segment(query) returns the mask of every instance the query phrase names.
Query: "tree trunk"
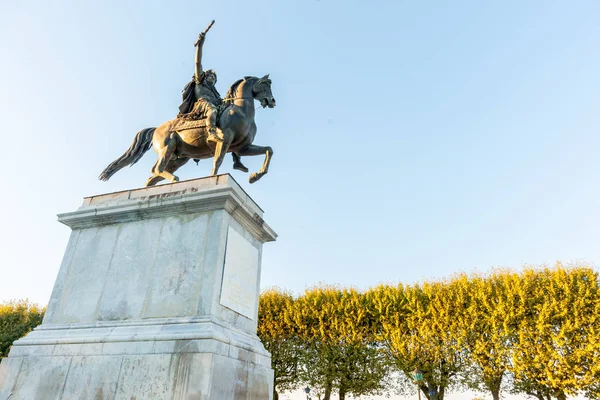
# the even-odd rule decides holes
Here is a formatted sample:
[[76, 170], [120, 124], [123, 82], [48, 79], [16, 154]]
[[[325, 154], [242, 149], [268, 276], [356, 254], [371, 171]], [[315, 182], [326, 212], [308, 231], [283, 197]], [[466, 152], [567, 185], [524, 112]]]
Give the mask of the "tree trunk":
[[565, 394], [561, 392], [557, 393], [556, 396], [557, 400], [566, 400], [567, 398]]
[[346, 390], [347, 389], [343, 386], [341, 386], [339, 390], [339, 400], [345, 400]]
[[536, 397], [539, 400], [546, 400], [541, 393], [537, 392], [526, 392], [527, 395]]
[[[425, 399], [429, 399], [428, 391], [427, 386], [423, 385], [418, 385], [418, 390], [422, 392], [424, 396]], [[420, 399], [423, 396], [419, 396]]]
[[488, 389], [491, 393], [493, 398], [493, 400], [499, 400], [500, 398], [500, 389], [503, 376], [503, 374], [499, 375], [495, 375], [489, 376], [485, 380], [485, 384]]
[[323, 400], [330, 400], [332, 389], [332, 382], [327, 382], [326, 385]]
[[540, 392], [541, 391], [536, 391], [534, 395], [540, 400], [551, 400], [550, 396], [545, 397], [544, 393]]
[[[437, 385], [428, 382], [426, 388], [422, 391], [426, 394], [426, 398], [430, 400], [443, 400], [444, 396], [444, 387], [438, 387]], [[435, 394], [433, 395], [429, 394], [433, 391]]]
[[443, 400], [445, 395], [445, 387], [441, 386], [440, 386], [438, 391], [437, 392], [437, 400]]
[[279, 398], [278, 392], [277, 392], [275, 388], [273, 390], [273, 400], [278, 400]]

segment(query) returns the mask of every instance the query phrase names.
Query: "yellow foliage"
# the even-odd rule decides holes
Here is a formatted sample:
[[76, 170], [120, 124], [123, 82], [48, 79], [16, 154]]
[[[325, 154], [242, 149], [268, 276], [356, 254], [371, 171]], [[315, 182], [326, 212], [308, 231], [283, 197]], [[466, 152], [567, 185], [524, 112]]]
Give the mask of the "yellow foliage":
[[597, 335], [600, 325], [598, 275], [592, 268], [580, 267], [566, 268], [559, 264], [554, 268], [532, 269], [525, 271], [513, 289], [521, 304], [521, 317], [515, 330], [515, 338], [512, 350], [512, 370], [518, 389], [526, 392], [541, 392], [560, 398], [587, 390], [597, 381], [599, 361]]
[[297, 298], [275, 289], [261, 294], [259, 334], [280, 360], [292, 343], [299, 358], [299, 377], [314, 386], [323, 388], [326, 394], [337, 387], [341, 396], [347, 392], [357, 395], [382, 390], [382, 382], [389, 369], [389, 357], [393, 358], [395, 366], [410, 380], [415, 369], [419, 369], [424, 376], [419, 386], [427, 399], [443, 399], [446, 389], [453, 385], [464, 385], [478, 389], [487, 388], [495, 399], [499, 398], [501, 384], [507, 372], [512, 377], [513, 391], [545, 398], [584, 394], [589, 398], [600, 398], [600, 292], [597, 271], [583, 266], [567, 268], [559, 264], [552, 268], [528, 269], [520, 272], [498, 269], [486, 274], [458, 274], [446, 280], [434, 280], [411, 285], [381, 285], [363, 293], [355, 289], [324, 285], [311, 288]]
[[40, 307], [36, 304], [31, 303], [27, 300], [20, 300], [0, 303], [0, 358], [7, 356], [12, 343], [26, 334], [38, 325], [41, 324], [45, 309]]
[[278, 289], [274, 288], [264, 291], [259, 298], [259, 317], [257, 333], [265, 347], [271, 354], [272, 367], [274, 371], [274, 399], [278, 397], [277, 391], [283, 391], [297, 388], [300, 359], [302, 350], [294, 328], [293, 320], [293, 309], [294, 299], [292, 295]]

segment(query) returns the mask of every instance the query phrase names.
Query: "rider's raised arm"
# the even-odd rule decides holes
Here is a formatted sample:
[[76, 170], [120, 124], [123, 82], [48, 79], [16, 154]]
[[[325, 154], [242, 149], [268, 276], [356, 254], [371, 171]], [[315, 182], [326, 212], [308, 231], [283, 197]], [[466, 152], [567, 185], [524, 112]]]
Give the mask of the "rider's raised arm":
[[204, 72], [202, 68], [202, 50], [205, 39], [205, 34], [204, 32], [199, 35], [197, 42], [195, 44], [196, 48], [195, 67], [195, 79], [197, 83], [201, 82]]

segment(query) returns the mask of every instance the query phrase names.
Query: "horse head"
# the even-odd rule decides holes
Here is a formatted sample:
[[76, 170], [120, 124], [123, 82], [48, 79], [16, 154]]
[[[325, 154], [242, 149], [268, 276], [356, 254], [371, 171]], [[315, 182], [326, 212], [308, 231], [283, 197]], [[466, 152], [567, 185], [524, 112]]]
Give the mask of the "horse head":
[[262, 107], [265, 108], [265, 107], [274, 108], [276, 104], [276, 101], [272, 94], [271, 87], [272, 82], [269, 78], [269, 73], [263, 77], [257, 79], [252, 88], [252, 94], [254, 98], [260, 102]]

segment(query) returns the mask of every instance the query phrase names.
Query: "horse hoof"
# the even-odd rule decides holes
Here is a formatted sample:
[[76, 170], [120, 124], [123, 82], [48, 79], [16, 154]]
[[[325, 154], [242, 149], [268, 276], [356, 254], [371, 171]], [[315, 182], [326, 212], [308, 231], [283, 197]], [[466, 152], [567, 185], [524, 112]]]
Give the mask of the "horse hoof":
[[250, 175], [249, 179], [249, 183], [251, 183], [251, 184], [256, 182], [260, 177], [257, 173], [254, 173]]

